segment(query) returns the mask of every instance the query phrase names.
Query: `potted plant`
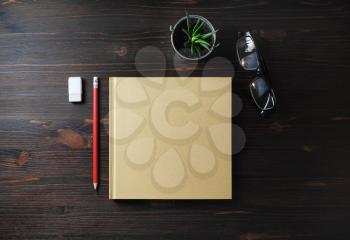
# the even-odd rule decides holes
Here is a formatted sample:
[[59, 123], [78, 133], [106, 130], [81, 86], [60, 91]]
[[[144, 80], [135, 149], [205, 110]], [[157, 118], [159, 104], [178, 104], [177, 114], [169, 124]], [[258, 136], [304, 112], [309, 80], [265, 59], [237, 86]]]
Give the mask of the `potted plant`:
[[177, 54], [183, 58], [189, 60], [197, 60], [202, 59], [208, 56], [214, 49], [218, 44], [216, 46], [216, 32], [219, 30], [215, 30], [212, 24], [205, 18], [201, 16], [197, 15], [189, 15], [186, 11], [186, 16], [180, 19], [174, 26], [170, 26], [171, 36], [171, 42], [174, 49]]

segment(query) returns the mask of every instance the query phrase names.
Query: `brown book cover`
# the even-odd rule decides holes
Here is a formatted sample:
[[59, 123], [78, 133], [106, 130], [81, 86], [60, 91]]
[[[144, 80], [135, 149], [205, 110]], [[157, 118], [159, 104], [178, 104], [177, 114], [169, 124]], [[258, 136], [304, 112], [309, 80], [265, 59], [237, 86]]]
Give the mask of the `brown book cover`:
[[109, 199], [232, 199], [231, 135], [232, 77], [190, 77], [186, 78], [174, 77], [110, 77], [109, 84], [109, 194]]

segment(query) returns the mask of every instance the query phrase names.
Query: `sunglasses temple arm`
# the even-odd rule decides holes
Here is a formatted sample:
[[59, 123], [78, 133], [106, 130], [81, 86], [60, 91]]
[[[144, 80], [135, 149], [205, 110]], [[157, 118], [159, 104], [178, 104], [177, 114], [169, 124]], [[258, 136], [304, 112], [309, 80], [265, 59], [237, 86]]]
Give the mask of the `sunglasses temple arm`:
[[263, 111], [265, 111], [270, 100], [271, 96], [270, 92], [269, 95], [264, 107], [263, 106]]
[[263, 115], [266, 110], [266, 108], [270, 100], [270, 98], [274, 106], [275, 104], [275, 103], [274, 99], [271, 94], [270, 92], [269, 95], [269, 96], [267, 101], [263, 109], [261, 110], [260, 115]]

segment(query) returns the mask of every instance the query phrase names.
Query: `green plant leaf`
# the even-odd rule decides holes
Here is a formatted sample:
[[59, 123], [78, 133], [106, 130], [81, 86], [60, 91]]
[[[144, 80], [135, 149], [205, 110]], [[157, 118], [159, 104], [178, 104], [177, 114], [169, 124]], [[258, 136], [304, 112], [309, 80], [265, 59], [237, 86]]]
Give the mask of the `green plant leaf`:
[[200, 51], [198, 47], [198, 46], [195, 45], [194, 47], [196, 52], [198, 56], [198, 58], [201, 54], [200, 55]]
[[190, 32], [190, 18], [188, 14], [187, 10], [185, 10], [187, 25], [187, 30], [189, 34]]
[[206, 45], [202, 43], [199, 43], [200, 45], [209, 51], [210, 51], [210, 48]]
[[196, 39], [198, 40], [195, 40], [195, 43], [203, 44], [208, 46], [209, 48], [210, 44], [204, 40], [200, 39]]
[[184, 29], [181, 30], [186, 34], [186, 36], [189, 38], [187, 39], [191, 39], [191, 38], [188, 32]]
[[191, 54], [193, 57], [194, 53], [194, 46], [195, 45], [191, 44]]
[[204, 22], [202, 20], [198, 19], [197, 18], [197, 22], [195, 26], [192, 30], [193, 34], [196, 30], [197, 32], [197, 30], [200, 26], [204, 24]]
[[[193, 28], [192, 30], [192, 34], [193, 32], [198, 26], [200, 22], [200, 19], [197, 19], [196, 23]], [[193, 35], [192, 36], [193, 38]]]
[[204, 24], [204, 21], [201, 21], [200, 25], [195, 29], [193, 31], [192, 36], [196, 35], [196, 34], [200, 31]]
[[219, 30], [215, 30], [215, 31], [204, 34], [201, 36], [202, 39], [206, 39], [211, 36]]
[[191, 41], [194, 42], [199, 39], [197, 37], [193, 37], [192, 36]]

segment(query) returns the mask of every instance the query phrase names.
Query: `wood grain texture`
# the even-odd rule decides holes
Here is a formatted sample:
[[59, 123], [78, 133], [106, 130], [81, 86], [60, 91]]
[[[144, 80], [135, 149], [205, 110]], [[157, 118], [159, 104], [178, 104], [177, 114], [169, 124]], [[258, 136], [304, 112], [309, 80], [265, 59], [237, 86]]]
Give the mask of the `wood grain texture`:
[[[0, 0], [0, 239], [238, 239], [242, 240], [291, 239], [349, 239], [350, 193], [350, 149], [348, 145], [350, 134], [350, 80], [350, 35], [349, 30], [350, 2], [345, 0], [254, 1], [227, 0], [209, 1], [188, 0], [164, 1], [86, 1]], [[263, 49], [280, 106], [279, 112], [261, 120], [249, 96], [247, 86], [252, 76], [236, 66], [233, 89], [242, 98], [244, 105], [243, 111], [233, 121], [245, 130], [247, 137], [246, 148], [233, 158], [233, 201], [128, 201], [114, 202], [108, 200], [108, 76], [140, 76], [133, 61], [138, 50], [149, 45], [158, 47], [165, 55], [167, 63], [163, 68], [150, 52], [141, 67], [148, 75], [177, 75], [173, 63], [174, 54], [169, 41], [169, 25], [184, 15], [184, 9], [205, 16], [219, 29], [218, 40], [221, 45], [210, 58], [198, 63], [192, 75], [200, 76], [206, 62], [216, 56], [224, 57], [234, 62], [234, 45], [237, 30], [256, 29], [264, 42]], [[101, 189], [96, 195], [91, 186], [91, 106], [92, 78], [95, 74], [101, 77]], [[74, 75], [85, 77], [85, 100], [83, 104], [70, 104], [67, 100], [67, 78]], [[210, 70], [211, 75], [223, 75], [229, 71], [219, 60]]]

